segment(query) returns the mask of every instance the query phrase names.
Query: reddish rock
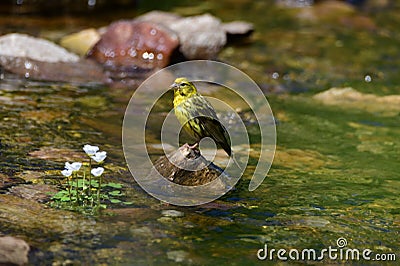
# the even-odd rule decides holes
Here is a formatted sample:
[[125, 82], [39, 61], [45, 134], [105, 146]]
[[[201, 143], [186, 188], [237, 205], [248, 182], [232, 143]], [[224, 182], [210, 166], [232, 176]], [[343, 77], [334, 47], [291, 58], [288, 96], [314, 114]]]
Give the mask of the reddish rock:
[[118, 21], [111, 24], [101, 38], [89, 52], [87, 57], [92, 58], [108, 67], [112, 69], [127, 69], [137, 67], [143, 69], [148, 69], [161, 68], [167, 66], [170, 62], [171, 55], [178, 46], [179, 42], [177, 35], [172, 31], [161, 25], [150, 22], [142, 21]]

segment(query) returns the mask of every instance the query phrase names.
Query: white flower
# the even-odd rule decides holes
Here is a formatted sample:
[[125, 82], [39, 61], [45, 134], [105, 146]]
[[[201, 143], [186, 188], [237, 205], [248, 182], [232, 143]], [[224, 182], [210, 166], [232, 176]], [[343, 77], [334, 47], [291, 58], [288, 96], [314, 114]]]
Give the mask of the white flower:
[[74, 162], [71, 164], [68, 162], [66, 162], [65, 165], [65, 169], [73, 171], [78, 171], [82, 165], [82, 163], [78, 162]]
[[94, 176], [98, 177], [101, 176], [104, 171], [104, 168], [102, 167], [98, 167], [93, 169], [92, 168], [91, 172]]
[[87, 144], [85, 145], [84, 145], [83, 149], [87, 155], [91, 156], [95, 154], [99, 149], [99, 147], [98, 146], [94, 146]]
[[66, 177], [68, 177], [72, 175], [72, 170], [68, 169], [65, 169], [61, 171], [61, 174]]
[[93, 156], [90, 157], [94, 160], [99, 163], [103, 161], [107, 156], [106, 154], [108, 154], [104, 151], [100, 152], [96, 152]]

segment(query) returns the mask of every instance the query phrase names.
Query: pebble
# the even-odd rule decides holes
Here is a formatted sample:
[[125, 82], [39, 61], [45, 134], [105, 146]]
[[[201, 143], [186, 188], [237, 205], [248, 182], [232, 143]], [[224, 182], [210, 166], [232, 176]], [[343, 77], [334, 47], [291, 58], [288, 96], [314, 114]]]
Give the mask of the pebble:
[[184, 213], [180, 211], [174, 210], [163, 210], [162, 213], [163, 216], [166, 217], [183, 217], [184, 215]]
[[0, 265], [23, 265], [28, 263], [28, 253], [30, 249], [29, 245], [23, 240], [10, 236], [6, 236], [4, 237], [0, 237]]

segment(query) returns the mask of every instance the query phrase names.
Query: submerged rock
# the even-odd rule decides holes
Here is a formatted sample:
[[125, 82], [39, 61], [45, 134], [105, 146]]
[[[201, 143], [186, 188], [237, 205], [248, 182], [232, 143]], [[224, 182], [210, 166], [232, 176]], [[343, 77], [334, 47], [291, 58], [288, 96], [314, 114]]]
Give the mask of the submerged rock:
[[4, 237], [0, 237], [0, 265], [23, 265], [28, 263], [28, 253], [30, 249], [29, 245], [23, 240], [10, 236], [6, 236]]
[[189, 262], [192, 260], [188, 259], [189, 255], [189, 253], [183, 250], [174, 250], [172, 251], [168, 251], [167, 254], [168, 259], [178, 263], [185, 262], [185, 261]]
[[184, 213], [183, 212], [171, 209], [172, 210], [164, 210], [162, 211], [162, 215], [165, 217], [183, 217], [184, 215]]
[[172, 54], [179, 44], [179, 40], [175, 33], [159, 24], [143, 21], [132, 21], [122, 20], [111, 24], [101, 38], [88, 53], [88, 57], [94, 59], [98, 62], [109, 68], [124, 69], [137, 67], [143, 69], [147, 69], [162, 68], [168, 65]]
[[82, 60], [78, 62], [51, 62], [41, 61], [25, 57], [3, 56], [0, 55], [0, 64], [5, 70], [23, 77], [37, 80], [66, 82], [75, 83], [101, 83], [106, 81], [106, 79], [102, 67], [88, 60]]
[[43, 202], [47, 202], [52, 196], [58, 192], [58, 190], [53, 186], [48, 185], [44, 184], [22, 184], [24, 185], [15, 186], [9, 189], [10, 193], [11, 194], [25, 199], [32, 200], [43, 203]]
[[345, 88], [332, 88], [326, 91], [316, 94], [313, 98], [327, 105], [331, 105], [343, 107], [360, 109], [365, 110], [371, 112], [380, 112], [384, 114], [389, 116], [396, 115], [400, 112], [400, 95], [394, 95], [380, 96], [372, 94], [366, 94], [358, 91], [350, 87]]
[[18, 177], [11, 177], [4, 174], [0, 173], [0, 190], [5, 190], [10, 187], [11, 187], [16, 184], [20, 184], [24, 183], [24, 180]]

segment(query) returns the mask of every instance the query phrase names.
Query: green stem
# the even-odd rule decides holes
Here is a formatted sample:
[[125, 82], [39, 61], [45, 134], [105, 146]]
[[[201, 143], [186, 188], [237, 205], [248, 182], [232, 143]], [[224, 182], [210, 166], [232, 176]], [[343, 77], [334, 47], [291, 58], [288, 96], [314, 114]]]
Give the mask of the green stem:
[[69, 197], [69, 202], [71, 203], [72, 202], [71, 189], [72, 184], [70, 184], [69, 179], [69, 177], [67, 177], [67, 185]]
[[102, 182], [102, 178], [100, 174], [99, 179], [99, 186], [97, 190], [97, 209], [100, 210], [100, 195]]
[[79, 185], [78, 181], [79, 181], [76, 173], [74, 171], [73, 176], [75, 177], [76, 181], [76, 190], [75, 188], [77, 201], [78, 205], [79, 203]]
[[85, 194], [87, 195], [85, 191], [85, 185], [86, 173], [87, 172], [83, 171], [83, 178], [82, 191], [82, 195], [86, 195]]
[[88, 195], [89, 196], [91, 196], [91, 175], [92, 161], [90, 156], [89, 158], [89, 183], [88, 190], [89, 188]]

